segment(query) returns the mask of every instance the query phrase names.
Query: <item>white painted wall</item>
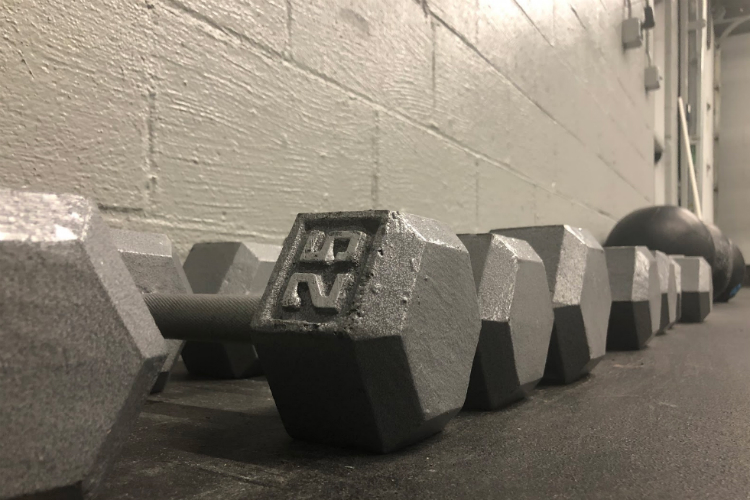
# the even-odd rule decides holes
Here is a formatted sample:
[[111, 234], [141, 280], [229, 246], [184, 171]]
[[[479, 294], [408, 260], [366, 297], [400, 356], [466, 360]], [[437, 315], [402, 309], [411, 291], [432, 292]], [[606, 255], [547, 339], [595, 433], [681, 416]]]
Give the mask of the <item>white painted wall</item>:
[[750, 256], [750, 34], [729, 36], [721, 45], [721, 103], [719, 127], [719, 139], [717, 143], [717, 164], [719, 169], [716, 214], [717, 225], [731, 238], [737, 243], [745, 256]]
[[654, 125], [655, 138], [662, 146], [663, 150], [661, 158], [655, 166], [654, 204], [678, 204], [678, 137], [677, 104], [679, 76], [678, 67], [678, 41], [677, 34], [679, 21], [677, 0], [662, 0], [653, 3], [656, 25], [649, 37], [653, 41], [651, 46], [653, 64], [659, 68], [662, 78], [660, 90], [653, 91], [654, 114], [655, 118]]
[[663, 77], [669, 68], [666, 67], [666, 51], [667, 47], [666, 36], [666, 18], [670, 13], [671, 1], [662, 1], [653, 6], [656, 25], [652, 30], [646, 33], [647, 50], [650, 54], [651, 65], [655, 66], [659, 69], [662, 79], [659, 89], [651, 91], [653, 101], [654, 117], [654, 139], [662, 149], [662, 158], [655, 166], [654, 203], [660, 205], [666, 203], [667, 176], [671, 161], [671, 157], [667, 149], [667, 138], [665, 113], [666, 109], [665, 102], [665, 95], [669, 81]]
[[701, 100], [705, 114], [703, 118], [703, 124], [702, 141], [703, 145], [702, 164], [697, 166], [699, 174], [703, 177], [698, 182], [701, 189], [703, 220], [709, 222], [715, 222], [714, 205], [714, 103], [714, 61], [715, 39], [712, 22], [709, 18], [706, 36], [710, 36], [712, 41], [709, 47], [704, 36], [703, 50], [704, 64], [702, 73], [701, 94]]
[[[76, 2], [0, 1], [0, 83], [0, 185], [38, 190], [76, 192], [94, 197], [113, 226], [167, 232], [183, 254], [195, 240], [238, 238], [280, 243], [298, 211], [392, 208], [443, 219], [457, 231], [481, 231], [505, 226], [564, 222], [589, 228], [602, 239], [620, 216], [654, 201], [653, 106], [644, 89], [645, 48], [622, 51], [620, 24], [628, 12], [622, 0], [172, 0]], [[643, 2], [633, 1], [633, 15], [642, 16]]]

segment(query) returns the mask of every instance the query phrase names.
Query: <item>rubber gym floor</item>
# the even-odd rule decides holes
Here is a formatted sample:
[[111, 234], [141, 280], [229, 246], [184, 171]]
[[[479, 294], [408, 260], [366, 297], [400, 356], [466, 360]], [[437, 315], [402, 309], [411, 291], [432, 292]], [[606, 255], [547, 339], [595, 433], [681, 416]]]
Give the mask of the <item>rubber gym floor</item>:
[[727, 304], [717, 304], [704, 324], [679, 324], [638, 352], [608, 353], [590, 376], [569, 386], [542, 386], [528, 399], [498, 412], [462, 412], [440, 435], [391, 455], [377, 455], [293, 441], [285, 432], [265, 379], [216, 381], [192, 378], [179, 365], [164, 393], [150, 398], [99, 496], [103, 499], [203, 499], [474, 498], [555, 499], [650, 498], [747, 498], [750, 491], [750, 291], [743, 291]]

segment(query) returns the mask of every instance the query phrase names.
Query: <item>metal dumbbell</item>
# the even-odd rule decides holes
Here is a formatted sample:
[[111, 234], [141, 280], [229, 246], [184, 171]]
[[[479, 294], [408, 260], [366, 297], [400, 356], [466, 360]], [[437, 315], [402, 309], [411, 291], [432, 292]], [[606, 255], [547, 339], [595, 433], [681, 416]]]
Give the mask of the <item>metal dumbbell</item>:
[[391, 451], [440, 431], [463, 406], [481, 325], [469, 253], [444, 224], [420, 217], [383, 211], [298, 216], [263, 298], [156, 294], [141, 295], [122, 262], [94, 205], [80, 197], [14, 192], [0, 191], [0, 284], [3, 289], [1, 338], [5, 347], [0, 356], [0, 410], [4, 425], [0, 450], [0, 496], [11, 498], [35, 494], [87, 496], [96, 489], [158, 375], [166, 357], [166, 348], [154, 320], [167, 338], [255, 342], [285, 428], [292, 436], [307, 440], [357, 446], [381, 452]]

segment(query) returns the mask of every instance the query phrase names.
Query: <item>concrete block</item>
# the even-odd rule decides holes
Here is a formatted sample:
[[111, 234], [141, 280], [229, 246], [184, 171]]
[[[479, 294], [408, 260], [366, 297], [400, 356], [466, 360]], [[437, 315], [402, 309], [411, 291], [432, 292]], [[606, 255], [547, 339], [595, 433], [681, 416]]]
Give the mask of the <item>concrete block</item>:
[[149, 85], [147, 75], [151, 38], [148, 10], [139, 3], [122, 0], [108, 0], [94, 5], [55, 0], [47, 2], [0, 2], [0, 30], [4, 38], [0, 58], [3, 111], [0, 115], [0, 157], [2, 161], [1, 184], [7, 187], [26, 188], [37, 191], [72, 192], [92, 197], [99, 203], [126, 211], [143, 210], [149, 185], [146, 153], [148, 149]]
[[508, 125], [507, 136], [508, 152], [505, 161], [515, 169], [523, 172], [539, 184], [548, 189], [553, 189], [558, 178], [562, 172], [557, 161], [559, 145], [569, 133], [558, 123], [515, 87], [510, 96], [510, 102], [504, 120]]
[[477, 215], [477, 189], [476, 162], [473, 156], [442, 138], [425, 130], [386, 114], [381, 114], [379, 120], [377, 192], [377, 207], [403, 211], [439, 220], [447, 224], [456, 232], [475, 232]]
[[278, 52], [282, 52], [287, 46], [289, 38], [287, 4], [286, 0], [172, 0], [167, 3], [173, 8], [184, 11], [185, 15], [204, 20], [221, 28], [228, 30]]
[[[511, 94], [511, 99], [506, 116], [507, 123], [512, 124], [508, 131], [508, 154], [507, 161], [510, 166], [523, 172], [547, 190], [555, 189], [568, 196], [610, 213], [623, 215], [645, 204], [645, 194], [632, 187], [617, 174], [611, 164], [607, 164], [596, 152], [594, 145], [586, 144], [579, 138], [574, 136], [540, 109], [520, 92], [516, 91]], [[612, 132], [610, 138], [621, 143], [623, 139]], [[606, 123], [606, 118], [602, 118], [602, 123]]]
[[514, 111], [510, 107], [510, 94], [518, 92], [510, 82], [454, 34], [439, 24], [436, 28], [435, 59], [435, 109], [434, 122], [440, 130], [473, 150], [484, 154], [498, 161], [507, 161], [510, 135], [515, 125], [508, 115]]
[[432, 38], [431, 21], [418, 1], [386, 2], [379, 0], [354, 1], [350, 0], [328, 0], [324, 2], [294, 2], [292, 8], [292, 52], [294, 60], [388, 107], [425, 122], [429, 119], [432, 105]]
[[[624, 88], [631, 98], [637, 111], [642, 117], [649, 110], [647, 96], [642, 83], [642, 74], [638, 74], [647, 64], [647, 58], [645, 49], [641, 48], [629, 50], [624, 50], [622, 44], [622, 22], [627, 13], [622, 11], [622, 3], [608, 1], [604, 9], [600, 9], [600, 23], [594, 34], [603, 51], [605, 58], [615, 70]], [[642, 15], [642, 6], [634, 5], [633, 12], [638, 15]]]
[[644, 194], [632, 186], [625, 180], [609, 165], [576, 138], [567, 133], [558, 137], [556, 162], [561, 173], [556, 177], [555, 188], [559, 192], [580, 202], [597, 208], [615, 218], [622, 216], [641, 206], [648, 204]]
[[582, 82], [586, 94], [597, 103], [600, 113], [607, 116], [619, 126], [620, 132], [635, 142], [633, 130], [639, 130], [634, 124], [645, 125], [646, 118], [635, 113], [633, 104], [610, 66], [610, 62], [606, 60], [596, 40], [592, 38], [592, 31], [587, 28], [587, 24], [599, 22], [598, 16], [601, 6], [596, 2], [592, 6], [590, 0], [573, 0], [571, 6], [564, 0], [557, 0], [555, 7], [555, 21], [559, 36], [555, 48], [559, 57]]
[[476, 44], [476, 36], [478, 13], [478, 0], [430, 0], [427, 5], [431, 12], [441, 20], [463, 36], [472, 44]]
[[[645, 66], [645, 51], [641, 49], [625, 52], [622, 45], [621, 24], [624, 16], [622, 3], [609, 0], [603, 4], [594, 0], [569, 0], [586, 32], [588, 40], [587, 45], [596, 49], [599, 54], [600, 62], [607, 70], [613, 74], [621, 91], [628, 95], [626, 100], [631, 105], [620, 110], [628, 112], [642, 120], [647, 110], [640, 106], [639, 102], [645, 103], [645, 94], [642, 88], [637, 88], [632, 74]], [[634, 123], [626, 118], [625, 123]], [[607, 108], [612, 106], [605, 101]], [[634, 10], [640, 6], [633, 6]]]
[[555, 13], [556, 1], [522, 0], [516, 0], [516, 2], [539, 31], [550, 44], [556, 45], [555, 32]]
[[[646, 198], [653, 201], [654, 186], [655, 178], [654, 176], [653, 157], [650, 162], [642, 158], [630, 143], [620, 140], [612, 139], [611, 144], [615, 157], [612, 166], [621, 176], [625, 180]], [[653, 137], [650, 142], [653, 144]]]
[[[262, 55], [248, 45], [209, 26], [186, 23], [180, 12], [162, 10], [159, 17], [158, 56], [160, 60], [156, 112], [154, 162], [156, 167], [157, 185], [155, 212], [164, 216], [179, 214], [179, 221], [214, 234], [219, 227], [238, 236], [252, 232], [281, 240], [298, 212], [327, 211], [370, 208], [372, 173], [374, 162], [374, 111], [364, 102], [279, 60]], [[183, 240], [175, 238], [182, 249]]]
[[497, 69], [511, 81], [527, 96], [555, 120], [581, 140], [595, 148], [598, 143], [600, 116], [596, 104], [586, 92], [578, 78], [565, 64], [519, 6], [510, 0], [480, 0], [477, 47]]
[[608, 217], [595, 210], [553, 193], [537, 188], [535, 196], [536, 210], [536, 225], [567, 224], [576, 227], [582, 227], [588, 229], [598, 241], [604, 241], [609, 232], [616, 222], [613, 218]]
[[514, 227], [535, 225], [535, 186], [510, 171], [480, 159], [477, 163], [477, 230], [481, 232], [500, 227]]

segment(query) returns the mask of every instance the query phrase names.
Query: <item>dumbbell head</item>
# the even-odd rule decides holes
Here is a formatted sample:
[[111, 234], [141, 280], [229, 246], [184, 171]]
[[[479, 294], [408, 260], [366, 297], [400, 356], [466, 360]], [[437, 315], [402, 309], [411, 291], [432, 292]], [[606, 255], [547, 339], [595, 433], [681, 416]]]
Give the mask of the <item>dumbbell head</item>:
[[[184, 264], [185, 272], [194, 292], [202, 294], [261, 295], [264, 291], [279, 254], [281, 246], [249, 242], [207, 242], [194, 244]], [[193, 374], [228, 379], [243, 378], [259, 375], [263, 372], [255, 348], [251, 343], [227, 342], [211, 342], [189, 341], [183, 349], [183, 359], [188, 370]]]
[[109, 236], [109, 231], [93, 204], [80, 197], [50, 195], [2, 190], [0, 194], [0, 314], [3, 325], [0, 329], [0, 411], [3, 420], [0, 435], [0, 498], [25, 497], [81, 497], [95, 490], [158, 375], [166, 356], [165, 344]]
[[712, 310], [713, 294], [713, 287], [711, 267], [703, 257], [689, 257], [681, 256], [675, 258], [681, 269], [681, 322], [702, 322]]
[[605, 258], [603, 249], [587, 230], [563, 225], [492, 230], [492, 232], [524, 240], [528, 242], [544, 262], [549, 289], [552, 296], [555, 318], [544, 378], [552, 382], [569, 383], [589, 372], [601, 359], [605, 353], [608, 320], [611, 304], [611, 295]]
[[654, 251], [653, 253], [658, 270], [661, 296], [661, 315], [659, 329], [659, 333], [663, 333], [677, 321], [677, 302], [678, 298], [677, 283], [677, 265], [674, 260], [664, 253], [659, 251]]
[[[169, 238], [165, 234], [112, 229], [111, 237], [135, 283], [141, 293], [182, 294], [191, 292], [190, 286], [184, 273], [179, 258], [176, 254]], [[152, 393], [162, 392], [168, 380], [170, 372], [182, 349], [184, 342], [180, 340], [166, 340], [167, 352], [167, 358], [152, 389]]]
[[607, 350], [632, 350], [643, 349], [660, 327], [662, 298], [657, 260], [645, 246], [626, 246], [624, 247], [606, 247], [605, 252], [613, 301], [609, 321], [607, 344]]
[[500, 408], [526, 396], [543, 377], [554, 317], [543, 261], [526, 241], [494, 234], [474, 235], [458, 235], [470, 254], [479, 303], [482, 326], [479, 341], [474, 359], [464, 408], [486, 410]]
[[675, 311], [674, 320], [670, 326], [670, 327], [680, 320], [682, 313], [682, 273], [681, 268], [675, 256], [669, 255], [670, 265], [670, 282], [674, 282], [676, 292]]
[[297, 218], [280, 255], [254, 322], [254, 340], [278, 409], [288, 433], [297, 439], [359, 447], [378, 452], [389, 452], [440, 431], [460, 409], [464, 401], [481, 325], [469, 253], [459, 239], [443, 223], [407, 214], [382, 211], [323, 214], [301, 214]]

